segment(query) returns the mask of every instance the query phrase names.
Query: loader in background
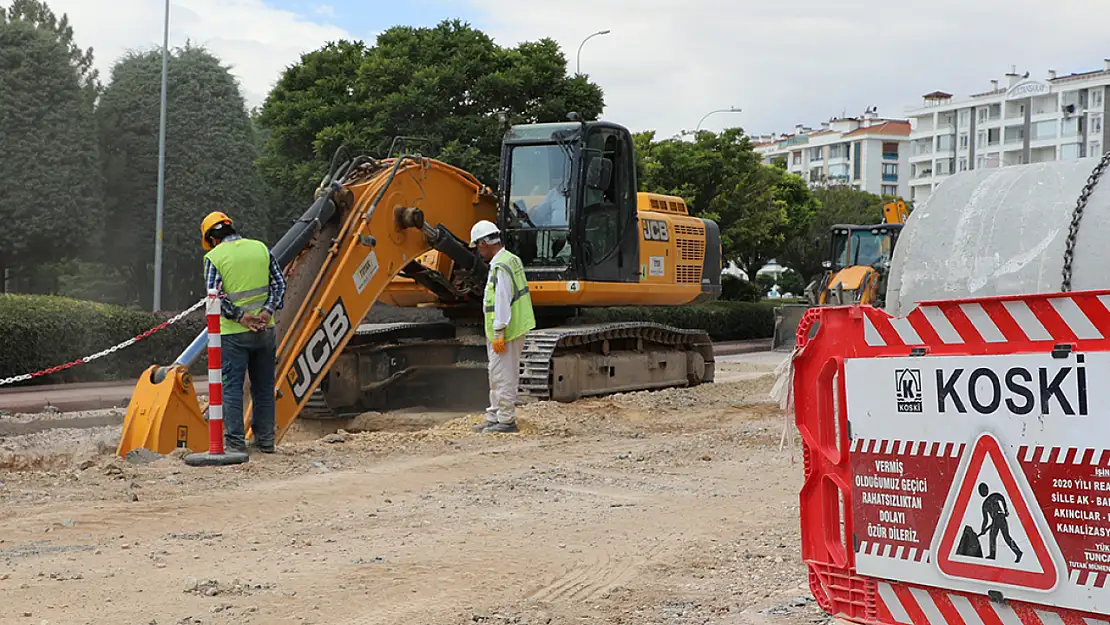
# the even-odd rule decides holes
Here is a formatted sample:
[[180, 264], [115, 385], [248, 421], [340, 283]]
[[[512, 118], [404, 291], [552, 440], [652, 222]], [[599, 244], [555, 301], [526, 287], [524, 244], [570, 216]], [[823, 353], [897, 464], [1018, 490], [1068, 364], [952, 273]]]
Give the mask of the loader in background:
[[837, 224], [830, 227], [829, 254], [823, 264], [824, 272], [807, 286], [806, 293], [809, 304], [786, 305], [776, 308], [773, 350], [793, 350], [795, 330], [806, 310], [815, 306], [863, 304], [883, 308], [887, 281], [898, 237], [908, 216], [908, 208], [903, 201], [897, 200], [883, 205], [883, 223], [874, 225]]

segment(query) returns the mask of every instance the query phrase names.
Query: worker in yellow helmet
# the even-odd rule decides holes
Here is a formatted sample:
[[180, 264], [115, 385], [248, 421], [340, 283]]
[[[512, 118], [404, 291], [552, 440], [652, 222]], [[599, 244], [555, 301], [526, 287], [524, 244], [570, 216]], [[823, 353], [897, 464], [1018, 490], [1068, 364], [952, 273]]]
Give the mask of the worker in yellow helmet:
[[204, 258], [204, 272], [207, 290], [215, 289], [221, 295], [221, 340], [223, 387], [223, 408], [226, 451], [246, 453], [246, 446], [243, 413], [243, 388], [245, 376], [249, 375], [253, 408], [252, 426], [255, 445], [263, 453], [273, 453], [275, 441], [275, 416], [274, 397], [276, 360], [275, 313], [282, 308], [286, 285], [281, 268], [265, 244], [260, 241], [244, 238], [235, 231], [232, 220], [223, 212], [212, 212], [204, 219], [201, 226], [202, 246], [207, 252]]
[[505, 249], [501, 240], [501, 233], [495, 224], [487, 220], [481, 220], [472, 227], [470, 245], [476, 248], [481, 258], [490, 265], [483, 302], [485, 334], [487, 341], [488, 370], [490, 391], [490, 404], [487, 409], [484, 422], [476, 427], [475, 431], [487, 433], [514, 433], [520, 431], [515, 419], [515, 403], [518, 395], [520, 362], [526, 334], [536, 327], [536, 323], [523, 264], [519, 257]]

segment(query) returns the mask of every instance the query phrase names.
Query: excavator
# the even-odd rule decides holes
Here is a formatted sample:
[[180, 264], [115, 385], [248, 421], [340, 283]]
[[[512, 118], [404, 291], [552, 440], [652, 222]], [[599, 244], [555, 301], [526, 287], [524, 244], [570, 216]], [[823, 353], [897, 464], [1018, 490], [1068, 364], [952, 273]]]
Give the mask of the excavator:
[[[722, 250], [718, 225], [690, 215], [682, 198], [638, 191], [632, 136], [626, 127], [608, 121], [586, 121], [572, 112], [565, 122], [505, 125], [497, 194], [467, 171], [416, 153], [378, 160], [340, 147], [316, 191], [313, 203], [271, 250], [288, 277], [285, 309], [277, 316], [279, 341], [275, 396], [278, 441], [297, 418], [340, 419], [419, 398], [447, 373], [467, 366], [484, 374], [486, 356], [482, 325], [482, 294], [488, 268], [463, 238], [480, 219], [496, 222], [507, 247], [523, 260], [538, 327], [526, 336], [520, 379], [520, 394], [537, 400], [572, 401], [582, 397], [713, 382], [714, 350], [707, 332], [644, 322], [586, 323], [579, 318], [583, 308], [619, 306], [684, 306], [719, 298]], [[171, 365], [152, 365], [142, 374], [129, 403], [117, 456], [144, 449], [165, 455], [182, 446], [195, 452], [207, 449], [207, 423], [188, 369], [206, 349], [206, 334], [202, 331]], [[376, 302], [440, 315], [430, 320], [381, 324], [362, 323]]]
[[898, 237], [908, 216], [907, 206], [901, 199], [883, 205], [883, 223], [875, 225], [835, 224], [830, 229], [830, 258], [823, 263], [824, 273], [806, 291], [811, 305], [844, 305], [857, 303], [882, 307], [885, 285], [883, 278], [889, 270]]

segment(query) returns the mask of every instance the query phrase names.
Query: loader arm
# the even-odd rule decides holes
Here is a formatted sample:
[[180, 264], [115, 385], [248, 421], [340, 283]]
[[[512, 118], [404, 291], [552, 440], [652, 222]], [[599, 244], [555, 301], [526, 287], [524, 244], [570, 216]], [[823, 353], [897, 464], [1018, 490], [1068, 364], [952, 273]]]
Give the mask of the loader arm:
[[[283, 337], [279, 350], [275, 384], [276, 439], [280, 441], [328, 372], [382, 292], [410, 262], [434, 248], [433, 242], [436, 232], [467, 233], [478, 219], [496, 219], [496, 198], [471, 174], [436, 160], [405, 155], [395, 160], [374, 163], [351, 172], [341, 184], [350, 194], [350, 207], [323, 263]], [[458, 254], [458, 242], [448, 241]]]

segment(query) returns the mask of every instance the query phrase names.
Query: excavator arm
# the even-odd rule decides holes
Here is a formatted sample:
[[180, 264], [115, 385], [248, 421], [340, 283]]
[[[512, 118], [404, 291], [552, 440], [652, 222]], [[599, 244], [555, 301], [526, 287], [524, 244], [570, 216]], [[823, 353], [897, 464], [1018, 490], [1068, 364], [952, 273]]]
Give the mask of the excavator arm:
[[[392, 280], [413, 261], [433, 249], [446, 253], [457, 265], [479, 262], [452, 234], [469, 232], [471, 226], [480, 219], [496, 220], [496, 200], [485, 186], [468, 173], [436, 160], [417, 157], [401, 157], [374, 170], [355, 170], [343, 187], [351, 192], [351, 207], [310, 292], [306, 295], [279, 348], [275, 400], [277, 439], [281, 439], [379, 297]], [[484, 273], [484, 266], [475, 269]]]
[[[424, 267], [413, 262], [431, 250], [447, 257], [458, 286], [442, 275], [437, 281], [463, 301], [480, 292], [488, 267], [453, 234], [466, 233], [480, 219], [496, 220], [497, 201], [488, 188], [469, 173], [442, 162], [408, 154], [385, 162], [359, 156], [321, 184], [316, 202], [273, 249], [292, 282], [308, 283], [279, 316], [280, 345], [278, 349], [275, 388], [276, 440], [284, 436], [390, 282], [403, 271]], [[204, 413], [187, 369], [204, 348], [203, 332], [170, 367], [152, 366], [142, 375], [129, 405], [117, 454], [123, 456], [142, 447], [164, 454], [179, 446], [202, 452], [206, 445]], [[250, 437], [250, 411], [243, 416]], [[328, 245], [321, 257], [320, 244]], [[300, 301], [291, 320], [288, 315]]]

